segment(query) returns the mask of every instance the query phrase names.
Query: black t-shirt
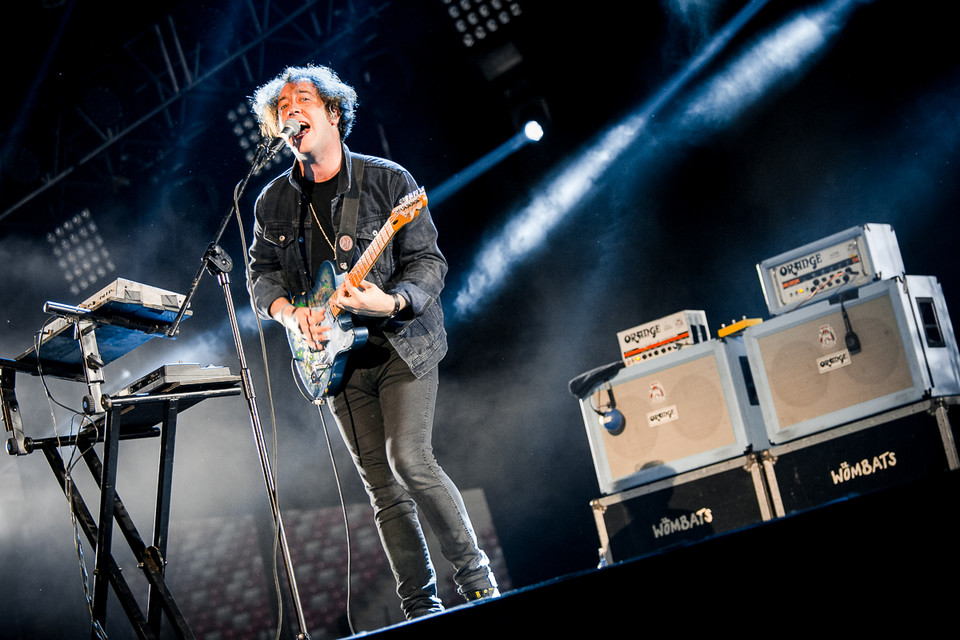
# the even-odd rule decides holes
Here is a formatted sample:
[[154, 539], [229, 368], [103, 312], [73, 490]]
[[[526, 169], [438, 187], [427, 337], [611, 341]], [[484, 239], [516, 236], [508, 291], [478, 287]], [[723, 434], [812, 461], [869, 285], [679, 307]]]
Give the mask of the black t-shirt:
[[[302, 221], [301, 238], [308, 224], [311, 229], [311, 247], [302, 247], [306, 262], [309, 266], [316, 286], [316, 276], [322, 263], [327, 260], [333, 262], [336, 273], [341, 272], [336, 266], [336, 238], [332, 223], [332, 212], [331, 203], [336, 194], [338, 183], [338, 175], [319, 184], [302, 179], [301, 184], [307, 200], [303, 207], [305, 211]], [[368, 330], [368, 337], [363, 349], [357, 349], [348, 363], [356, 359], [357, 369], [382, 364], [388, 356], [389, 343], [383, 334], [380, 325], [383, 319], [363, 316], [352, 316], [354, 326], [366, 326]], [[309, 204], [313, 205], [312, 211]]]
[[338, 175], [331, 179], [320, 183], [315, 183], [305, 180], [301, 182], [307, 200], [304, 207], [304, 213], [302, 222], [304, 228], [311, 227], [311, 240], [310, 247], [303, 247], [304, 257], [314, 278], [315, 278], [321, 264], [327, 260], [335, 262], [336, 257], [335, 246], [336, 238], [332, 223], [331, 202], [335, 196], [338, 184]]

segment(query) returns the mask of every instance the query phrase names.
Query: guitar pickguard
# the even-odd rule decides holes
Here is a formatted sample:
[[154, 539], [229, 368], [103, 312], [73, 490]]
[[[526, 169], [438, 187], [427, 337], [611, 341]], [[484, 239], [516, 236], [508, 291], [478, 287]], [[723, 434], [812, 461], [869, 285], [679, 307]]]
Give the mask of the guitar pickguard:
[[334, 315], [329, 305], [329, 299], [343, 280], [343, 276], [337, 276], [332, 262], [324, 262], [319, 269], [315, 289], [309, 295], [296, 298], [293, 304], [324, 310], [324, 318], [321, 324], [329, 327], [327, 334], [328, 340], [322, 349], [312, 349], [299, 331], [287, 329], [287, 338], [299, 377], [309, 395], [315, 400], [334, 394], [339, 390], [347, 358], [348, 352], [365, 344], [367, 337], [367, 328], [355, 327], [349, 314]]

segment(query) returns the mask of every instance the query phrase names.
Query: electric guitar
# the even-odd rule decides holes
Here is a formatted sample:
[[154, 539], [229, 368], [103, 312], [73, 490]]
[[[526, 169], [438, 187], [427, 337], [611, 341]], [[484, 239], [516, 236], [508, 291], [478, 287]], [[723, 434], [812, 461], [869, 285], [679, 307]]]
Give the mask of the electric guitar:
[[363, 327], [354, 327], [351, 315], [329, 304], [331, 296], [347, 277], [353, 286], [359, 286], [381, 255], [392, 238], [403, 226], [412, 221], [427, 204], [425, 189], [421, 188], [403, 197], [350, 272], [338, 275], [332, 262], [326, 260], [319, 268], [314, 290], [308, 294], [293, 298], [293, 305], [325, 310], [322, 325], [330, 326], [326, 334], [327, 340], [320, 349], [311, 348], [299, 329], [287, 329], [286, 333], [298, 376], [307, 394], [315, 401], [327, 396], [335, 395], [339, 390], [350, 350], [363, 346], [367, 339], [367, 329]]

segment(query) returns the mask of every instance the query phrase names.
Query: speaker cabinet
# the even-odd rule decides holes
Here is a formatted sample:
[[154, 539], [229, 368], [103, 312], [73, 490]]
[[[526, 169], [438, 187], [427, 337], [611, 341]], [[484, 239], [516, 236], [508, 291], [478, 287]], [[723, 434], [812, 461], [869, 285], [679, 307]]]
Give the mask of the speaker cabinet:
[[960, 391], [960, 357], [957, 353], [957, 344], [939, 283], [930, 276], [907, 276], [902, 279], [879, 281], [847, 293], [842, 301], [835, 299], [820, 302], [748, 328], [743, 336], [768, 438], [775, 445], [932, 396], [954, 395]]
[[763, 433], [759, 405], [750, 402], [751, 389], [747, 378], [748, 368], [742, 339], [735, 337], [688, 346], [679, 351], [620, 370], [616, 375], [579, 396], [581, 410], [601, 491], [607, 494], [695, 469], [744, 454]]

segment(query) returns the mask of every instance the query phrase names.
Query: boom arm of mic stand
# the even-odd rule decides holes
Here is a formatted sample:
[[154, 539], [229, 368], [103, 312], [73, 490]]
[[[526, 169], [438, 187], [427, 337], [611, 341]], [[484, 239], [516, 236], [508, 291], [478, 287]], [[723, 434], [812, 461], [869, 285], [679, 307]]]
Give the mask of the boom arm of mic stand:
[[172, 324], [168, 328], [166, 333], [169, 338], [177, 334], [181, 322], [198, 287], [204, 271], [209, 269], [214, 275], [232, 270], [232, 262], [227, 254], [219, 247], [219, 243], [234, 213], [239, 214], [238, 203], [252, 176], [262, 168], [273, 154], [267, 145], [261, 143], [258, 153], [243, 180], [237, 184], [234, 190], [233, 204], [221, 220], [218, 230], [203, 255], [197, 272]]

